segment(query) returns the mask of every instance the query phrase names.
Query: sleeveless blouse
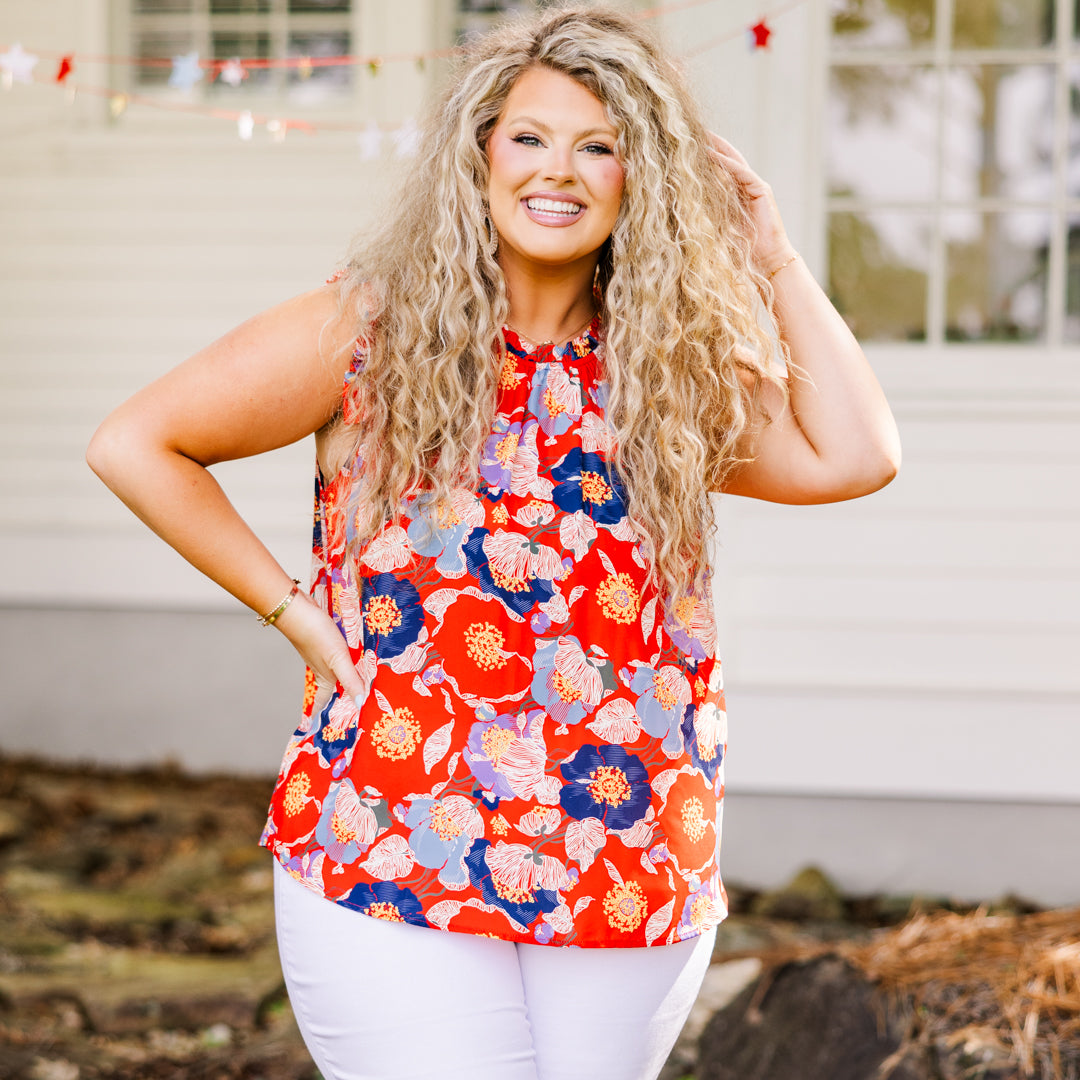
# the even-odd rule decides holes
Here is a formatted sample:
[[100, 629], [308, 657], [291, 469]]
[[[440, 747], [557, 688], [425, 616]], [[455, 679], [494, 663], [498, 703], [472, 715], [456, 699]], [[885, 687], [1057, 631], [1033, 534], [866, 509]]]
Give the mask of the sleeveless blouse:
[[[696, 937], [726, 917], [726, 896], [718, 871], [726, 723], [711, 597], [688, 597], [666, 607], [648, 567], [643, 538], [626, 516], [622, 482], [608, 466], [614, 443], [605, 419], [604, 345], [598, 316], [585, 332], [561, 346], [531, 346], [508, 327], [494, 424], [484, 444], [475, 488], [455, 490], [448, 504], [427, 507], [407, 497], [400, 518], [347, 558], [349, 490], [363, 464], [359, 454], [333, 477], [316, 477], [312, 595], [340, 627], [368, 694], [360, 700], [318, 688], [309, 669], [301, 723], [287, 744], [261, 840], [291, 875], [313, 891], [368, 916], [444, 930], [554, 946], [627, 947], [661, 945]], [[346, 383], [362, 375], [365, 352], [358, 347]]]

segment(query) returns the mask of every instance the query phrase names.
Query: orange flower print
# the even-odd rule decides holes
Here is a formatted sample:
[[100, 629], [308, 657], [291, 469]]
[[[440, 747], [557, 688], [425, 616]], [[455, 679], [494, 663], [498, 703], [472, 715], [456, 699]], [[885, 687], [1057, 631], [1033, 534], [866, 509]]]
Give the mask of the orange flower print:
[[305, 718], [311, 715], [312, 710], [318, 690], [318, 686], [314, 672], [310, 667], [305, 667], [304, 684], [304, 692], [302, 714]]
[[461, 691], [491, 699], [501, 698], [508, 689], [528, 677], [528, 669], [524, 660], [507, 646], [505, 619], [501, 606], [496, 602], [480, 600], [467, 594], [459, 594], [446, 610], [442, 623], [434, 635], [435, 645], [444, 655], [444, 669], [456, 682]]
[[412, 710], [405, 705], [390, 712], [385, 712], [372, 724], [371, 740], [379, 756], [397, 761], [403, 760], [411, 756], [419, 744], [421, 736], [421, 725], [414, 717]]
[[625, 934], [636, 930], [643, 920], [647, 911], [646, 897], [640, 885], [633, 881], [614, 884], [604, 897], [603, 906], [609, 926]]
[[306, 771], [297, 771], [290, 779], [286, 785], [282, 801], [282, 805], [286, 815], [291, 817], [302, 811], [308, 802], [311, 785], [311, 777]]
[[605, 616], [621, 624], [633, 623], [637, 619], [640, 608], [640, 596], [630, 575], [625, 573], [620, 573], [616, 576], [611, 574], [597, 587], [596, 598]]
[[507, 352], [499, 376], [498, 385], [500, 390], [509, 390], [514, 388], [522, 376], [518, 375], [517, 370], [518, 359], [513, 353]]
[[716, 843], [716, 816], [717, 800], [709, 783], [702, 773], [696, 770], [692, 773], [680, 773], [668, 791], [664, 805], [658, 815], [661, 827], [669, 838], [669, 848], [677, 857], [679, 868], [684, 872], [701, 870], [710, 864], [715, 853]]
[[318, 755], [308, 752], [298, 754], [278, 783], [279, 796], [272, 807], [271, 821], [278, 832], [292, 833], [296, 829], [301, 835], [311, 831], [319, 819], [322, 807], [317, 793], [321, 792], [319, 785], [324, 770], [317, 764]]

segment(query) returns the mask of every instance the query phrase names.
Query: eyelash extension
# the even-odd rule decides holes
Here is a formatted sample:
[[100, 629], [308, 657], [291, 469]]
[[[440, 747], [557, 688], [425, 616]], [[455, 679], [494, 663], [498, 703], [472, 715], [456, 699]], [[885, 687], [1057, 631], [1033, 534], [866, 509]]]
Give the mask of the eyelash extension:
[[[614, 151], [604, 144], [594, 143], [586, 145], [583, 149], [591, 151], [596, 150], [602, 155], [610, 154]], [[524, 145], [528, 145], [525, 140], [532, 140], [539, 144], [540, 140], [537, 136], [529, 134], [524, 134], [513, 137], [512, 141]]]

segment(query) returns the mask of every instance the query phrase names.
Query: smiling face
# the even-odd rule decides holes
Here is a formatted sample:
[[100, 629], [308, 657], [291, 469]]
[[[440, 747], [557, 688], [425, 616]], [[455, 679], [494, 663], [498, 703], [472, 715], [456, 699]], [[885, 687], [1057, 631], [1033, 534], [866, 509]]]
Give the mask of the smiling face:
[[515, 83], [487, 145], [490, 174], [488, 192], [491, 217], [499, 234], [499, 258], [504, 266], [511, 259], [548, 268], [595, 260], [597, 251], [610, 235], [621, 205], [624, 171], [614, 152], [616, 132], [608, 120], [602, 103], [587, 88], [566, 75], [538, 65], [525, 72]]

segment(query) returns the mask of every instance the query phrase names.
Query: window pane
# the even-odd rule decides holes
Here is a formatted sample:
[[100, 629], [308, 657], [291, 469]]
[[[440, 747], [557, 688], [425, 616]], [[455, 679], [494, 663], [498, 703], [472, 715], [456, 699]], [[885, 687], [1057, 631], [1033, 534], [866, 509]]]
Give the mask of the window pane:
[[929, 44], [934, 36], [933, 0], [830, 0], [833, 42], [838, 48], [900, 48]]
[[1069, 97], [1070, 109], [1069, 116], [1066, 172], [1067, 194], [1073, 197], [1080, 195], [1080, 65], [1074, 64], [1069, 67]]
[[178, 13], [187, 13], [193, 10], [193, 0], [135, 0], [134, 11], [141, 14]]
[[926, 300], [931, 228], [929, 215], [919, 213], [878, 212], [861, 214], [835, 213], [829, 216], [829, 289], [832, 299], [858, 338], [863, 341], [920, 341], [926, 338]]
[[962, 201], [995, 196], [1029, 200], [1049, 200], [1053, 194], [1053, 145], [1054, 69], [1049, 65], [975, 65], [951, 68], [946, 74], [943, 196], [948, 200]]
[[[288, 73], [290, 96], [293, 100], [318, 101], [348, 88], [351, 82], [351, 68], [346, 65], [321, 67], [316, 65], [306, 77], [297, 68], [289, 68]], [[346, 31], [294, 33], [289, 34], [288, 53], [289, 58], [316, 58], [348, 55], [350, 51], [350, 34]]]
[[[272, 55], [271, 35], [266, 32], [243, 32], [215, 31], [212, 35], [213, 59], [226, 60], [236, 57], [247, 59], [269, 59]], [[274, 72], [271, 68], [248, 67], [246, 77], [238, 86], [232, 86], [218, 77], [211, 85], [214, 91], [225, 93], [247, 92], [268, 87], [272, 84]]]
[[1048, 212], [1015, 211], [1002, 213], [948, 212], [943, 217], [947, 259], [946, 336], [951, 341], [1019, 341], [1039, 339], [1045, 335], [1047, 262], [1052, 219]]
[[1037, 47], [1053, 42], [1054, 0], [954, 0], [953, 45], [958, 48]]
[[459, 0], [458, 9], [463, 12], [481, 12], [496, 13], [525, 10], [529, 5], [527, 0]]
[[351, 0], [289, 0], [288, 9], [290, 13], [327, 12], [349, 12], [351, 5]]
[[837, 66], [831, 73], [827, 120], [829, 194], [878, 199], [929, 200], [935, 195], [935, 152], [938, 109], [938, 77], [931, 68], [901, 65], [875, 66]]
[[216, 14], [253, 13], [261, 14], [270, 12], [272, 8], [272, 0], [210, 0], [210, 13]]
[[[184, 30], [170, 31], [152, 31], [148, 30], [138, 34], [136, 38], [136, 50], [139, 58], [156, 58], [168, 61], [174, 56], [186, 54], [195, 49], [193, 33]], [[153, 65], [139, 65], [136, 70], [136, 81], [143, 86], [167, 85], [172, 72], [171, 61]]]
[[1070, 215], [1068, 221], [1068, 231], [1066, 295], [1066, 311], [1064, 323], [1064, 337], [1067, 342], [1074, 343], [1080, 342], [1080, 215]]

